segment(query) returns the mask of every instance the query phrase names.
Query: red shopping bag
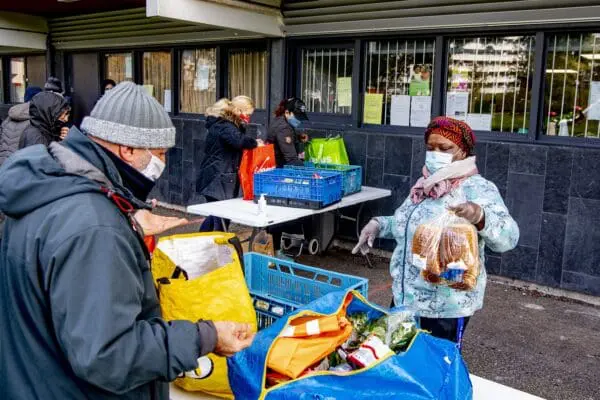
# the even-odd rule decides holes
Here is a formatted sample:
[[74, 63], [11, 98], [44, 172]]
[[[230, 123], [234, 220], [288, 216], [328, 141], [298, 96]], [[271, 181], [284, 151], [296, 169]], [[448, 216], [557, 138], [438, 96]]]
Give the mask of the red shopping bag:
[[244, 150], [241, 161], [239, 172], [239, 178], [243, 193], [244, 200], [251, 200], [254, 198], [253, 187], [253, 177], [255, 173], [270, 170], [276, 167], [274, 144], [267, 144], [269, 145], [260, 146], [250, 150]]

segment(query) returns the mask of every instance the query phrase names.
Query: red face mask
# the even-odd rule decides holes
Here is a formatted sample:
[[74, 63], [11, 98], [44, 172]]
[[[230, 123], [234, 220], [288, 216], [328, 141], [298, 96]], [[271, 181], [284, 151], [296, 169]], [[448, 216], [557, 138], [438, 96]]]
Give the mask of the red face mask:
[[251, 123], [250, 122], [251, 117], [249, 115], [241, 114], [240, 115], [240, 119], [246, 123], [247, 124]]

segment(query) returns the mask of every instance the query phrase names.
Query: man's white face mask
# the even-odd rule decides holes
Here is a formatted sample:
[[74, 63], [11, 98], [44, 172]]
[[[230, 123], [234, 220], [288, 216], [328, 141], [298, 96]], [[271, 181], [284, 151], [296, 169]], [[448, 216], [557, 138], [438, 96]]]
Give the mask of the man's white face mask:
[[166, 166], [164, 162], [158, 157], [153, 154], [148, 150], [147, 150], [151, 157], [148, 165], [140, 172], [145, 176], [152, 181], [156, 181], [163, 173]]

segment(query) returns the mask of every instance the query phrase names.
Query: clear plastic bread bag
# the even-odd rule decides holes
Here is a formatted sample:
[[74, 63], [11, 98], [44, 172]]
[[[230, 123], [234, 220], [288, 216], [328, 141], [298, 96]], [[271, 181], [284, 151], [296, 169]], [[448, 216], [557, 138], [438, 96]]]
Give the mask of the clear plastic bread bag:
[[[412, 248], [412, 264], [421, 270], [423, 278], [430, 283], [446, 285], [458, 290], [470, 290], [475, 287], [480, 268], [478, 234], [475, 226], [446, 208], [443, 212], [427, 222], [418, 226], [413, 237]], [[458, 189], [447, 196], [451, 196], [448, 206], [455, 206], [466, 202], [466, 198], [462, 190]]]

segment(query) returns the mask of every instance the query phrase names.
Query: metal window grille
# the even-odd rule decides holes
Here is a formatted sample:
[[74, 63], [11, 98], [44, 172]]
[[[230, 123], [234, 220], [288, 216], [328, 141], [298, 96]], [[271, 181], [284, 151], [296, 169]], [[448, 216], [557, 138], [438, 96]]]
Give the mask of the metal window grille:
[[434, 67], [435, 39], [416, 39], [414, 40], [401, 40], [371, 41], [367, 43], [365, 75], [364, 84], [364, 93], [372, 93], [383, 94], [382, 124], [391, 124], [391, 111], [392, 97], [400, 95], [411, 96], [431, 96], [432, 84], [434, 80]]
[[352, 95], [351, 86], [352, 79], [354, 50], [345, 48], [325, 48], [321, 49], [305, 48], [301, 51], [302, 63], [301, 86], [301, 94], [307, 106], [308, 111], [322, 113], [351, 114]]
[[213, 104], [216, 100], [217, 92], [216, 72], [217, 68], [215, 48], [204, 49], [188, 50], [183, 51], [181, 59], [180, 92], [180, 111], [186, 113], [197, 113], [204, 114], [207, 108]]
[[595, 138], [600, 138], [600, 33], [572, 33], [549, 36], [548, 41], [548, 56], [546, 62], [544, 104], [545, 115], [544, 122], [545, 134], [552, 136]]
[[[448, 45], [448, 92], [452, 94], [469, 93], [466, 110], [462, 109], [451, 116], [466, 120], [477, 130], [487, 130], [528, 134], [534, 58], [535, 40], [534, 36], [506, 36], [498, 37], [452, 38]], [[450, 112], [447, 105], [446, 113]]]

